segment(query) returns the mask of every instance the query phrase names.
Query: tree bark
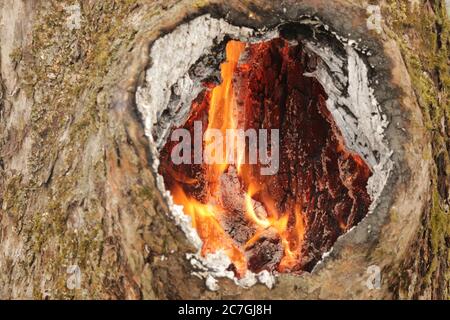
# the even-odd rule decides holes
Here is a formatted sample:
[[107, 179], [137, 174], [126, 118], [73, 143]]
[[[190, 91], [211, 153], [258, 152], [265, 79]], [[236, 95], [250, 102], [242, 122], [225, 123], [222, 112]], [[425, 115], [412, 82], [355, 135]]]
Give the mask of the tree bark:
[[[449, 23], [444, 0], [403, 1], [399, 0], [369, 1], [380, 6], [383, 19], [380, 30], [368, 30], [367, 19], [373, 17], [366, 1], [283, 1], [276, 3], [261, 0], [231, 1], [148, 1], [46, 1], [0, 0], [0, 78], [1, 88], [0, 115], [0, 298], [69, 299], [202, 299], [223, 298], [298, 299], [330, 298], [409, 299], [448, 299], [450, 270], [449, 184], [450, 180], [449, 44]], [[203, 280], [192, 275], [192, 267], [185, 255], [195, 250], [170, 216], [168, 207], [155, 184], [148, 141], [135, 102], [136, 88], [143, 84], [145, 71], [150, 64], [149, 49], [154, 41], [180, 24], [203, 13], [225, 18], [234, 23], [257, 28], [299, 18], [302, 14], [315, 15], [342, 34], [361, 39], [375, 54], [370, 59], [378, 76], [377, 97], [389, 117], [389, 142], [394, 150], [395, 174], [384, 194], [376, 215], [368, 217], [367, 223], [374, 227], [372, 235], [360, 227], [336, 246], [332, 255], [310, 274], [278, 276], [273, 290], [259, 284], [245, 290], [229, 280], [219, 279], [219, 291], [208, 291]], [[381, 269], [381, 289], [368, 287], [373, 265]]]

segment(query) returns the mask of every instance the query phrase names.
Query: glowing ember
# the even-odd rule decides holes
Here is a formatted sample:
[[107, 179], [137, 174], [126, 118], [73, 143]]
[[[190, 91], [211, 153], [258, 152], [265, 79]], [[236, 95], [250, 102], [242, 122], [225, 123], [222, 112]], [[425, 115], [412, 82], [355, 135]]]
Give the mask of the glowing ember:
[[[277, 175], [265, 176], [260, 173], [261, 164], [247, 164], [249, 155], [248, 142], [241, 149], [239, 143], [233, 148], [223, 147], [225, 159], [236, 156], [237, 161], [214, 164], [172, 164], [170, 154], [176, 143], [169, 141], [161, 152], [161, 172], [176, 204], [184, 206], [184, 212], [192, 218], [192, 222], [203, 242], [202, 255], [224, 250], [232, 262], [231, 268], [239, 278], [249, 270], [256, 272], [263, 270], [286, 272], [298, 272], [311, 269], [325, 251], [329, 250], [337, 237], [360, 221], [367, 212], [370, 200], [366, 190], [367, 179], [371, 176], [370, 169], [359, 156], [346, 150], [341, 135], [325, 105], [326, 95], [323, 89], [315, 79], [303, 76], [304, 72], [313, 72], [316, 64], [315, 58], [307, 55], [300, 45], [291, 46], [281, 38], [258, 44], [246, 44], [236, 41], [229, 41], [226, 47], [227, 61], [221, 65], [222, 84], [214, 87], [206, 83], [206, 89], [193, 104], [191, 115], [183, 127], [193, 133], [195, 121], [201, 121], [206, 129], [218, 129], [225, 137], [227, 129], [280, 129], [280, 167]], [[205, 149], [215, 141], [206, 135], [202, 141]]]

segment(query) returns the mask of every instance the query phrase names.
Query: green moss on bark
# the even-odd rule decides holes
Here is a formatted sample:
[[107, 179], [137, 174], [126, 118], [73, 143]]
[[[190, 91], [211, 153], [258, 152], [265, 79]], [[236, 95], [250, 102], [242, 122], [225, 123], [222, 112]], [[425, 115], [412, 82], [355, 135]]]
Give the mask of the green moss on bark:
[[[426, 282], [431, 286], [438, 287], [443, 273], [446, 279], [443, 288], [439, 288], [449, 298], [450, 266], [448, 241], [450, 237], [449, 195], [439, 191], [440, 186], [445, 185], [449, 188], [450, 166], [449, 146], [450, 124], [450, 104], [449, 100], [450, 88], [450, 78], [449, 47], [450, 25], [444, 0], [429, 1], [425, 0], [419, 1], [417, 5], [412, 5], [412, 1], [402, 0], [387, 0], [383, 13], [389, 26], [392, 31], [389, 35], [397, 40], [410, 75], [414, 89], [424, 116], [426, 126], [432, 138], [432, 156], [434, 160], [434, 166], [431, 183], [432, 193], [430, 204], [429, 217], [423, 220], [427, 221], [425, 238], [419, 240], [425, 243], [431, 242], [432, 256], [426, 271]], [[438, 172], [438, 166], [444, 167], [444, 172]], [[445, 164], [437, 163], [442, 160]]]

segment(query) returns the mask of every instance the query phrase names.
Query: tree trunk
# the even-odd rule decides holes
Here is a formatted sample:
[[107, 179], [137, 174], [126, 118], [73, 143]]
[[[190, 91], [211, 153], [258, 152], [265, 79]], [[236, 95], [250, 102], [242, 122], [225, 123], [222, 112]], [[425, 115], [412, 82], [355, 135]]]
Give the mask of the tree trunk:
[[[319, 0], [273, 2], [260, 0], [238, 1], [155, 1], [151, 0], [123, 1], [44, 1], [0, 0], [0, 59], [1, 63], [0, 146], [0, 298], [67, 299], [211, 299], [215, 298], [300, 299], [360, 298], [379, 299], [448, 299], [450, 270], [449, 188], [450, 184], [449, 37], [449, 22], [444, 0], [399, 0], [369, 1], [371, 5], [380, 5], [382, 20], [378, 20], [377, 11], [365, 1]], [[145, 85], [145, 72], [152, 62], [149, 57], [152, 42], [180, 25], [207, 12], [236, 25], [258, 28], [275, 26], [283, 21], [295, 21], [304, 15], [316, 16], [338, 33], [361, 41], [373, 53], [368, 59], [377, 80], [375, 94], [390, 123], [387, 131], [394, 168], [376, 209], [347, 236], [337, 241], [332, 252], [311, 274], [277, 276], [273, 289], [259, 283], [246, 289], [227, 279], [218, 279], [218, 290], [210, 291], [203, 280], [193, 275], [193, 267], [185, 255], [196, 250], [171, 216], [170, 207], [156, 185], [150, 145], [135, 99], [137, 87]], [[379, 288], [373, 281], [379, 269], [381, 279]]]

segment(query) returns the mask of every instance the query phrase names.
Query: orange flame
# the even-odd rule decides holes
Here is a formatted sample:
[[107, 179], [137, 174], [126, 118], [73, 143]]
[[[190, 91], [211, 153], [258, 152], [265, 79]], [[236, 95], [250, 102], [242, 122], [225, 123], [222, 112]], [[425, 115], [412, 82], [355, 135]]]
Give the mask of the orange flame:
[[[230, 151], [224, 146], [223, 163], [210, 165], [205, 168], [206, 172], [205, 178], [209, 187], [209, 196], [203, 203], [187, 195], [181, 186], [175, 185], [171, 190], [175, 203], [184, 206], [184, 212], [191, 217], [193, 226], [198, 232], [203, 242], [202, 254], [204, 255], [222, 250], [226, 253], [234, 265], [238, 276], [244, 276], [248, 268], [245, 249], [258, 241], [265, 230], [272, 230], [276, 232], [283, 247], [284, 255], [278, 267], [280, 271], [288, 270], [294, 267], [299, 261], [301, 257], [301, 248], [305, 231], [305, 225], [300, 204], [294, 204], [292, 212], [286, 212], [282, 213], [278, 211], [276, 200], [272, 198], [269, 192], [257, 181], [257, 177], [253, 177], [249, 165], [242, 166], [242, 157], [246, 153], [242, 150], [231, 150], [238, 156], [236, 170], [242, 190], [238, 190], [242, 195], [242, 206], [245, 211], [245, 217], [255, 231], [244, 245], [236, 243], [233, 239], [224, 229], [222, 220], [225, 213], [220, 196], [221, 186], [220, 180], [222, 175], [227, 174], [227, 170], [232, 165], [227, 161]], [[211, 93], [208, 115], [208, 129], [219, 129], [224, 137], [227, 129], [238, 129], [239, 113], [237, 109], [233, 84], [233, 77], [241, 55], [245, 49], [245, 44], [238, 41], [229, 41], [226, 47], [226, 53], [227, 61], [221, 65], [222, 83], [214, 88]], [[204, 142], [205, 146], [213, 143], [212, 139], [206, 138]], [[178, 182], [184, 177], [178, 177]]]

